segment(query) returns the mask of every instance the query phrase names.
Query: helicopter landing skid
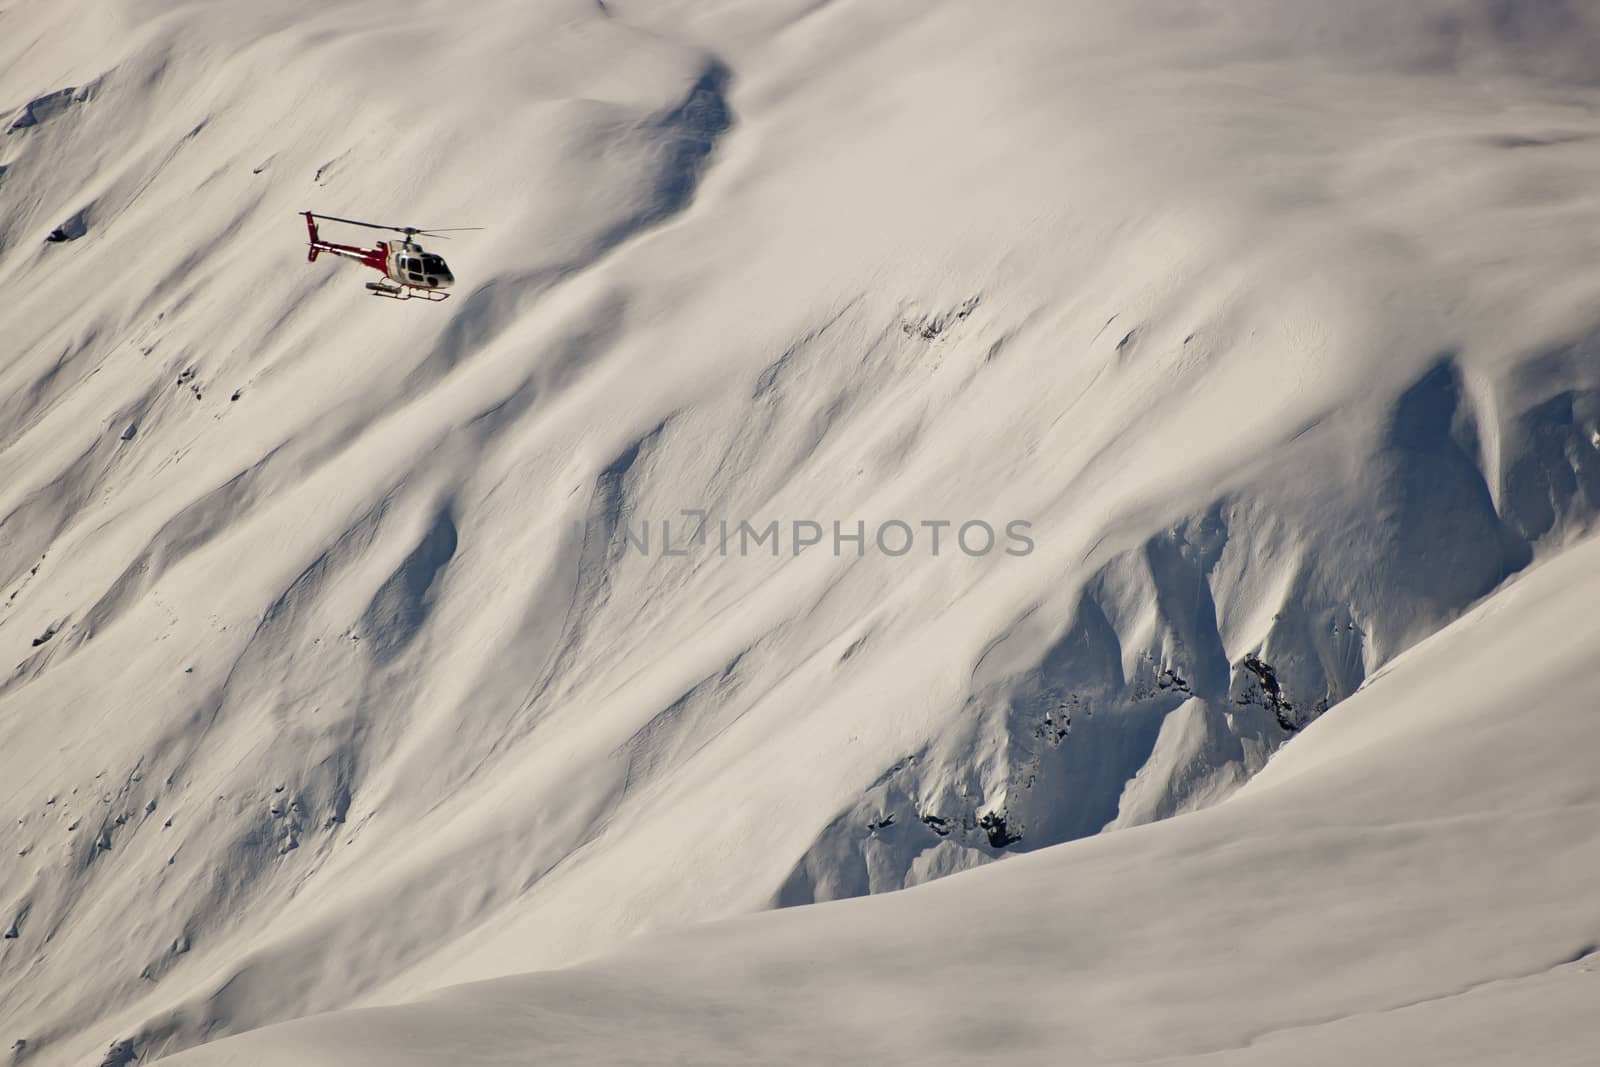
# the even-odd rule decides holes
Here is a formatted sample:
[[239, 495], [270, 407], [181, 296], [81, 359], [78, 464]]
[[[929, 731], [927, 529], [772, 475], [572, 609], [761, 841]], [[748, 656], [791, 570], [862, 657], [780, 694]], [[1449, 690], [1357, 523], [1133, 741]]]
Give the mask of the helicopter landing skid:
[[449, 294], [441, 291], [389, 285], [379, 282], [369, 282], [364, 285], [373, 295], [399, 300], [419, 299], [431, 302], [437, 302], [448, 299]]

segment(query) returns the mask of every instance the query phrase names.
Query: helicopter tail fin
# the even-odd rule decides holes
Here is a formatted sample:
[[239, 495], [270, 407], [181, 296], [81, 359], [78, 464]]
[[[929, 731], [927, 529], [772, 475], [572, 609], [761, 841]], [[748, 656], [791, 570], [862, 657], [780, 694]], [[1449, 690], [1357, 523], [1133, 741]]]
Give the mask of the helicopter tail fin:
[[320, 250], [318, 246], [319, 238], [314, 215], [309, 212], [302, 212], [307, 221], [310, 245], [308, 253], [308, 262], [315, 262]]

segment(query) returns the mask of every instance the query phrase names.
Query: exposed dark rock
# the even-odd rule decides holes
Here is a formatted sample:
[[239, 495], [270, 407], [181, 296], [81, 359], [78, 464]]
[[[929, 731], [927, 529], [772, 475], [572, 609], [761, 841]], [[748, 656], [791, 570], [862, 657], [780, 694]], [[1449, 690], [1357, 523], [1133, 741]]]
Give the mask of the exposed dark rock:
[[60, 224], [48, 234], [45, 239], [47, 243], [61, 243], [74, 241], [84, 236], [88, 230], [88, 219], [86, 211], [80, 211]]
[[978, 295], [969, 298], [954, 310], [912, 321], [905, 321], [901, 324], [902, 332], [909, 336], [918, 336], [927, 341], [935, 340], [956, 323], [967, 319], [980, 302]]
[[1015, 834], [1010, 831], [1007, 826], [1005, 815], [999, 812], [990, 812], [982, 816], [979, 821], [979, 827], [984, 830], [988, 838], [990, 845], [996, 848], [1003, 848], [1022, 839], [1020, 834]]
[[1287, 731], [1294, 732], [1300, 728], [1300, 724], [1293, 718], [1294, 706], [1285, 698], [1274, 669], [1255, 655], [1247, 655], [1241, 665], [1256, 677], [1260, 684], [1266, 707], [1273, 712], [1280, 726]]
[[1192, 691], [1187, 681], [1171, 668], [1164, 668], [1158, 676], [1157, 683], [1158, 688], [1163, 690], [1174, 689], [1192, 695]]
[[1034, 731], [1035, 737], [1046, 741], [1053, 747], [1058, 746], [1071, 732], [1072, 721], [1071, 704], [1063, 701], [1052, 711], [1046, 713], [1039, 727]]

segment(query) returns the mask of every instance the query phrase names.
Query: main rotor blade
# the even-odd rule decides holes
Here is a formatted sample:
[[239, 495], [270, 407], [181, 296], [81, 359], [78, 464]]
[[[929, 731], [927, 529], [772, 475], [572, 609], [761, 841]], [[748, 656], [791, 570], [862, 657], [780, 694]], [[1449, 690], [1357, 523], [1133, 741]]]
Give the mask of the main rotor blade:
[[310, 214], [315, 218], [355, 225], [364, 227], [406, 233], [408, 228], [377, 224], [333, 216], [321, 215], [311, 212]]
[[384, 225], [334, 216], [320, 215], [313, 212], [307, 212], [314, 218], [354, 225], [369, 228], [392, 231], [409, 236], [415, 235], [438, 236], [442, 239], [449, 239], [441, 235], [450, 232], [458, 232], [485, 229], [481, 227], [462, 227], [430, 229]]

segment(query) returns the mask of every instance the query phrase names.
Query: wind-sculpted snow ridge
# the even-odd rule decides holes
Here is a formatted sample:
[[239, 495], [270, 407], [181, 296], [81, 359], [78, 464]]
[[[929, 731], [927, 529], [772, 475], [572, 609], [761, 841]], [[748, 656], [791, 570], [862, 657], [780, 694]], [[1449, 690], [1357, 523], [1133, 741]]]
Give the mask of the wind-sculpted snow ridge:
[[[330, 4], [23, 4], [0, 20], [0, 654], [0, 1035], [25, 1064], [144, 1060], [289, 1018], [589, 960], [646, 931], [913, 885], [1025, 851], [1071, 863], [1153, 820], [1174, 843], [1242, 785], [1303, 745], [1410, 648], [1575, 551], [1600, 515], [1600, 222], [1594, 207], [1597, 19], [1582, 3], [1049, 2], [993, 10], [966, 3], [490, 3], [467, 19], [431, 4]], [[430, 307], [366, 299], [358, 267], [304, 258], [305, 209], [399, 224], [489, 227], [440, 245], [460, 280], [449, 302]]]

